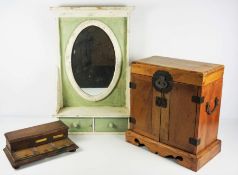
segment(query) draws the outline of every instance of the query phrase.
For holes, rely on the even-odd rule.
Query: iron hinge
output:
[[[198,139],[190,137],[189,139],[189,143],[195,146],[198,146],[199,145],[201,141],[200,138]]]
[[[167,99],[160,97],[156,97],[156,105],[160,107],[166,108],[167,106]]]
[[[129,88],[134,89],[136,89],[136,84],[132,82],[129,83]]]
[[[134,117],[130,117],[129,120],[130,123],[136,124],[136,119]]]
[[[201,96],[192,96],[192,102],[197,103],[195,104],[200,104],[204,102],[204,97],[203,96],[199,97]]]

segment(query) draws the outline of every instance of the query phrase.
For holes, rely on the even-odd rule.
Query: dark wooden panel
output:
[[[39,160],[43,159],[60,154],[66,152],[72,152],[76,151],[77,148],[78,150],[78,146],[72,142],[69,138],[64,138],[66,139],[56,141],[54,142],[39,146],[21,150],[15,152],[11,152],[6,146],[4,149],[4,151],[12,166],[12,167],[17,169],[18,168],[23,165]]]
[[[66,138],[68,135],[68,128],[65,124],[60,121],[55,121],[57,122],[53,122],[45,124],[27,128],[22,129],[5,133],[5,136],[7,140],[7,145],[10,151],[15,151],[31,147],[37,146],[61,139]],[[62,133],[62,138],[53,139],[53,137],[57,135],[61,135]]]
[[[221,99],[222,93],[222,79],[220,79],[204,87],[200,90],[201,96],[204,96],[204,103],[198,106],[199,115],[196,127],[196,134],[195,132],[196,137],[201,139],[201,143],[200,144],[197,148],[197,152],[201,151],[202,150],[207,146],[217,139],[218,128]],[[212,110],[213,109],[215,104],[215,100],[216,96],[219,100],[219,101],[218,105],[212,114],[210,116],[206,111],[206,107],[207,103],[209,103]]]
[[[6,133],[6,146],[4,149],[5,154],[14,168],[18,168],[22,165],[38,160],[52,156],[68,151],[75,151],[79,147],[66,137],[68,137],[68,128],[65,124],[60,121],[55,121],[57,122],[53,122],[41,125],[31,127],[27,128]]]
[[[131,123],[131,129],[139,133],[149,137],[153,137],[152,134],[152,88],[151,77],[139,75],[137,74],[132,74],[131,77],[131,82],[135,83],[136,87],[131,89],[131,117],[135,118],[136,122],[135,123]]]
[[[15,151],[28,148],[37,146],[42,145],[53,142],[54,141],[62,139],[67,138],[68,134],[68,130],[66,129],[58,131],[57,131],[47,134],[43,134],[36,136],[35,136],[30,139],[28,139],[16,142],[11,143],[8,148],[12,151]],[[61,136],[55,139],[54,138],[55,136]]]
[[[50,123],[39,125],[31,127],[18,130],[14,131],[8,132],[4,134],[7,139],[9,142],[10,143],[15,142],[32,138],[35,136],[44,135],[55,132],[59,130],[67,130],[68,128],[63,122],[59,121],[55,121]]]
[[[196,86],[179,83],[173,83],[173,88],[170,95],[169,104],[169,131],[168,135],[169,139],[167,142],[163,140],[161,141],[163,142],[186,151],[193,153],[195,152],[195,146],[189,143],[189,138],[194,136],[195,133],[196,103],[192,102],[192,96],[197,95],[197,91],[198,89]],[[163,116],[160,117],[163,118]]]

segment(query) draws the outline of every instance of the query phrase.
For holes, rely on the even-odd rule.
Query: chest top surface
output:
[[[53,122],[36,126],[22,129],[6,133],[5,136],[6,138],[9,142],[10,143],[28,139],[45,134],[63,130],[68,129],[68,128],[65,124],[60,121],[55,121],[57,122]]]
[[[201,86],[208,84],[218,79],[222,78],[224,70],[224,66],[219,64],[206,63],[202,62],[188,60],[171,58],[167,57],[155,56],[139,60],[132,62],[131,68],[131,72],[137,74],[139,74],[149,76],[153,76],[153,75],[156,71],[161,70],[169,72],[172,76],[173,77],[173,81],[190,84]]]

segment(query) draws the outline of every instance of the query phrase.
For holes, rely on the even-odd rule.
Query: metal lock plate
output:
[[[167,99],[160,97],[156,97],[156,105],[160,107],[166,108],[167,106]]]
[[[164,93],[169,93],[167,92],[171,91],[172,87],[172,83],[173,79],[171,75],[170,76],[169,72],[163,71],[158,71],[154,73],[152,79],[152,83],[154,88],[158,91]]]

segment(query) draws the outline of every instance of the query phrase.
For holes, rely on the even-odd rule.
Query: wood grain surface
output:
[[[223,65],[207,63],[187,60],[177,59],[165,57],[158,56],[154,56],[152,57],[143,59],[132,62],[131,71],[131,73],[139,74],[148,76],[152,76],[157,70],[162,70],[170,72],[172,76],[174,81],[177,82],[191,84],[201,86],[208,84],[216,80],[221,78],[223,75],[224,70],[224,66]]]
[[[151,78],[147,76],[138,75],[134,76],[132,73],[131,77],[131,81],[135,83],[136,84],[136,88],[135,89],[131,88],[131,107],[132,105],[131,112],[131,117],[135,118],[136,122],[135,123],[131,123],[131,128],[136,131],[140,133],[149,137],[153,137],[152,132],[152,110],[151,112],[152,104],[152,89]]]
[[[191,169],[196,170],[217,154],[220,150],[220,143],[217,139],[222,88],[222,78],[224,70],[224,65],[207,63],[163,57],[152,57],[132,62],[131,71],[131,82],[135,84],[135,88],[131,89],[131,114],[137,123],[131,124],[131,131],[126,132],[126,137],[129,142],[139,145],[147,144],[149,149],[153,151],[162,152],[166,146],[166,154],[173,148],[175,153],[183,151],[184,160],[180,162],[180,157],[177,158],[179,163]],[[153,86],[152,79],[157,71],[162,71],[164,74],[171,75],[172,79],[172,87],[170,91],[160,91]],[[156,99],[165,100],[167,105],[156,104]],[[188,157],[192,155],[195,162],[191,161]],[[162,78],[166,80],[166,75],[161,74]],[[181,155],[171,155],[176,158]],[[142,138],[143,142],[140,141]]]
[[[19,130],[9,132],[5,134],[6,140],[6,146],[4,149],[4,151],[11,164],[13,168],[18,168],[23,165],[39,160],[59,154],[64,152],[71,151],[75,151],[79,147],[71,141],[68,137],[68,128],[65,124],[60,121],[55,121],[57,122],[53,122],[41,125],[31,127]]]
[[[216,140],[203,150],[203,151],[196,155],[186,152],[180,149],[169,146],[160,142],[154,141],[154,140],[130,130],[128,130],[125,135],[126,137],[126,141],[138,146],[145,146],[149,149],[148,150],[161,156],[170,158],[174,158],[177,163],[185,167],[194,171],[197,171],[203,166],[211,159],[220,152],[221,146],[221,142],[220,140]]]
[[[169,118],[168,131],[168,139],[167,141],[161,140],[162,142],[167,144],[181,149],[191,153],[195,153],[195,146],[189,143],[189,137],[193,138],[194,136],[195,130],[196,108],[196,104],[191,101],[192,96],[196,95],[198,90],[196,86],[180,83],[175,83],[174,82],[172,91],[170,92],[169,107],[168,106],[169,113],[166,114],[170,116],[162,116],[161,118],[166,117],[164,118]]]
[[[222,85],[223,79],[218,79],[220,80],[215,81],[204,87],[200,89],[199,94],[200,92],[200,96],[204,96],[204,103],[201,104],[197,106],[198,115],[196,124],[195,135],[196,138],[201,138],[201,142],[198,146],[196,152],[199,152],[212,142],[217,139],[218,128],[219,124],[219,119],[221,102],[222,94]],[[214,111],[210,116],[206,111],[206,104],[210,104],[212,110],[214,107],[215,103],[215,98],[219,99],[218,105],[215,109]]]
[[[6,147],[3,149],[5,153],[13,168],[17,169],[21,166],[40,160],[50,157],[66,152],[72,152],[76,151],[77,148],[78,150],[78,146],[71,141],[70,139],[66,138],[67,139],[60,140],[53,143],[50,143],[36,147],[26,149],[17,151],[18,152],[12,152]]]
[[[11,151],[15,151],[27,148],[41,145],[62,139],[66,138],[68,135],[68,128],[64,123],[60,121],[55,121],[57,122],[53,122],[36,126],[22,129],[5,133],[6,140],[8,148]],[[59,135],[62,134],[62,137],[54,138],[55,136]]]
[[[43,134],[47,134],[53,132],[55,132],[57,130],[68,129],[68,128],[65,124],[60,121],[56,121],[54,122],[48,123],[26,128],[17,130],[15,131],[8,132],[4,134],[6,138],[10,143],[15,142],[22,140],[29,139],[27,138],[32,138],[33,136],[37,136]]]

